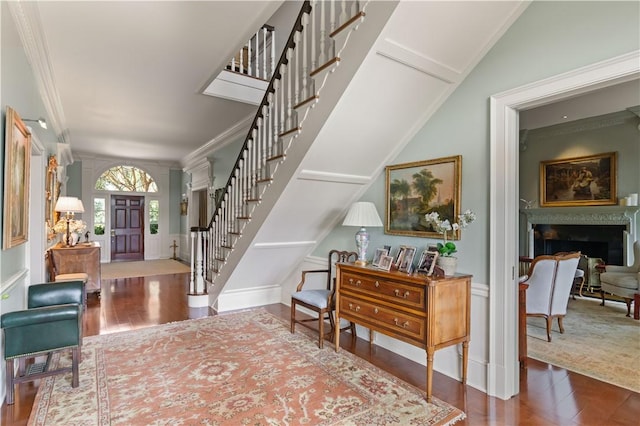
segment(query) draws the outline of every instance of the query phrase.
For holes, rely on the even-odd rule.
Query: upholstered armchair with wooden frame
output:
[[[604,265],[605,272],[600,274],[601,296],[602,299],[601,306],[605,306],[605,292],[610,293],[623,298],[627,306],[627,316],[630,317],[631,304],[634,299],[635,294],[640,293],[640,241],[635,241],[633,246],[634,256],[634,263],[630,266]]]
[[[335,307],[335,263],[352,262],[358,259],[358,254],[355,252],[331,250],[328,256],[328,264],[327,269],[309,270],[303,270],[301,280],[292,296],[291,303],[291,333],[295,333],[295,324],[297,323],[310,329],[316,330],[306,323],[318,321],[318,327],[319,339],[318,344],[319,348],[323,348],[324,337],[328,334],[333,339],[333,332],[336,327],[333,314]],[[324,289],[318,289],[304,288],[309,274],[326,274],[326,285]],[[317,313],[317,318],[310,318],[300,319],[296,318],[297,306],[301,306]],[[325,319],[329,319],[331,327],[329,333],[324,332]],[[356,336],[355,324],[351,323],[345,329],[350,329],[353,336]]]
[[[527,278],[520,281],[529,285],[526,296],[526,317],[542,317],[546,319],[547,340],[551,343],[551,327],[553,318],[557,318],[560,332],[565,333],[562,321],[567,311],[568,302],[573,285],[580,256],[580,252],[558,255],[545,255],[534,257]]]
[[[81,360],[83,297],[83,284],[80,280],[72,282],[48,283],[33,285],[28,288],[27,309],[3,314],[0,319],[0,325],[4,332],[4,354],[6,365],[6,404],[14,404],[14,384],[31,381],[56,374],[72,372],[71,384],[74,388],[79,386],[79,364]],[[72,358],[72,366],[49,370],[52,353],[62,350],[71,350]],[[33,363],[26,368],[26,359],[47,355],[46,363]],[[14,360],[18,360],[18,372],[15,376]]]

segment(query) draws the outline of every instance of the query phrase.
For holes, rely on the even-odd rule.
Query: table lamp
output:
[[[365,227],[378,227],[383,226],[375,206],[372,202],[355,202],[350,208],[343,222],[343,226],[356,226],[361,228],[355,233],[355,238],[358,254],[358,259],[355,264],[366,265],[366,252],[369,241],[369,235]]]
[[[82,201],[75,197],[70,197],[62,196],[58,198],[58,199],[54,208],[56,212],[64,213],[66,222],[66,246],[70,248],[70,221],[74,216],[75,213],[83,213],[84,209]]]

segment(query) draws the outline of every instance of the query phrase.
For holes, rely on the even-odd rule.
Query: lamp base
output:
[[[355,263],[355,265],[361,266],[365,266],[367,265],[367,261],[365,260],[357,260],[353,263]]]

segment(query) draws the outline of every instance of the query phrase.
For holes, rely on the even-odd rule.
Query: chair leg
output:
[[[11,359],[6,361],[6,373],[5,377],[6,383],[6,405],[10,405],[14,404],[14,361],[15,360]]]
[[[630,298],[624,298],[625,302],[627,306],[627,312],[626,317],[631,317],[631,305],[632,299]]]
[[[558,319],[558,323],[560,331],[560,333],[564,333],[563,320],[563,316],[559,316]]]
[[[290,328],[292,335],[295,331],[295,315],[296,311],[295,302],[292,301],[291,306],[291,315],[290,313],[291,321]]]
[[[603,290],[600,290],[600,293],[602,301],[600,305],[601,306],[605,306],[605,295]]]
[[[72,349],[72,387],[75,388],[79,386],[79,347],[76,347]]]
[[[323,348],[324,336],[324,315],[321,311],[318,316],[319,318],[319,348],[321,349]]]
[[[546,327],[548,342],[551,342],[551,331],[552,321],[552,317],[547,317],[546,320]]]

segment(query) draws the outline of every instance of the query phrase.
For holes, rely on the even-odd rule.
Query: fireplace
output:
[[[638,207],[606,206],[594,206],[590,207],[545,208],[527,209],[521,211],[526,217],[527,255],[531,257],[542,254],[551,254],[562,251],[580,251],[587,256],[593,258],[602,258],[607,264],[628,265],[631,261],[633,243],[638,237],[636,232]]]
[[[534,255],[553,254],[559,252],[565,252],[578,251],[590,258],[602,258],[606,264],[622,265],[624,252],[623,247],[623,238],[626,227],[622,225],[567,225],[539,224],[533,226],[534,234]]]

